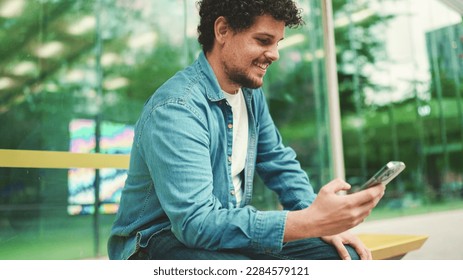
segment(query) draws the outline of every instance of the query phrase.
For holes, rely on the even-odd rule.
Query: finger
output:
[[[370,251],[367,247],[365,250],[367,254],[368,258],[366,259],[370,260],[374,260],[373,259],[372,255],[371,250]]]
[[[333,241],[333,245],[336,249],[339,255],[342,260],[351,260],[351,257],[347,249],[343,243],[343,242],[338,239],[337,239]]]
[[[366,204],[373,204],[373,206],[377,205],[377,204],[384,194],[384,185],[380,184],[379,185],[354,193],[348,195],[357,203],[361,205]]]
[[[368,189],[370,189],[377,194],[382,197],[384,195],[386,187],[384,184],[380,183],[381,184],[378,184]]]
[[[373,207],[375,207],[379,202],[384,195],[385,188],[384,185],[380,184],[374,187],[373,187],[372,191],[373,199],[371,200],[372,206]]]
[[[365,247],[357,247],[355,248],[354,248],[358,254],[361,260],[371,260],[372,258],[371,253],[369,249]]]
[[[363,260],[372,260],[372,256],[371,252],[368,248],[364,247],[362,249],[358,249],[358,252],[356,248],[356,250],[359,255],[362,261]]]
[[[371,260],[372,258],[371,251],[359,240],[354,240],[348,244],[352,247],[353,247],[359,256],[361,260]]]

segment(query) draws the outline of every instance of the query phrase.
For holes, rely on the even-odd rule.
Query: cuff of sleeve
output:
[[[293,209],[289,209],[293,211],[296,210],[301,210],[309,207],[313,202],[317,196],[317,194],[313,194],[311,197],[306,200],[302,201],[301,201],[295,205]]]
[[[253,239],[253,247],[256,248],[258,253],[264,253],[279,252],[282,250],[286,220],[287,215],[289,211],[259,211],[257,212],[255,228]]]
[[[311,203],[310,202],[302,201],[297,204],[291,209],[289,209],[293,211],[296,210],[301,210],[306,208],[310,206]]]

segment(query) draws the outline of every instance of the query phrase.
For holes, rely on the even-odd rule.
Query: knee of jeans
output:
[[[149,255],[144,251],[146,250],[141,249],[139,250],[129,257],[129,260],[147,260],[149,259]]]
[[[355,250],[354,248],[350,246],[346,246],[347,249],[350,256],[352,260],[360,260],[360,256],[359,255]]]

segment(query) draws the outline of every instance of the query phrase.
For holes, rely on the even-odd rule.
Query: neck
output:
[[[239,93],[239,89],[235,90],[234,92],[230,92],[223,89],[222,90],[228,94],[233,95],[235,95]]]
[[[213,70],[214,74],[215,74],[221,88],[226,92],[232,94],[237,94],[240,88],[240,85],[237,84],[230,81],[224,71],[222,63],[220,59],[220,55],[219,55],[217,50],[213,49],[213,50],[207,53],[206,52],[206,57]]]

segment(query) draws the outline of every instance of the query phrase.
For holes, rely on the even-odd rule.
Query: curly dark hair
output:
[[[277,20],[285,21],[285,26],[292,28],[298,27],[304,24],[301,14],[301,10],[296,5],[293,0],[201,0],[196,2],[199,10],[200,22],[197,29],[199,35],[198,40],[202,47],[204,52],[209,52],[213,46],[215,37],[214,32],[214,23],[218,17],[223,16],[227,19],[229,26],[236,32],[242,31],[252,26],[257,16],[270,15]]]

